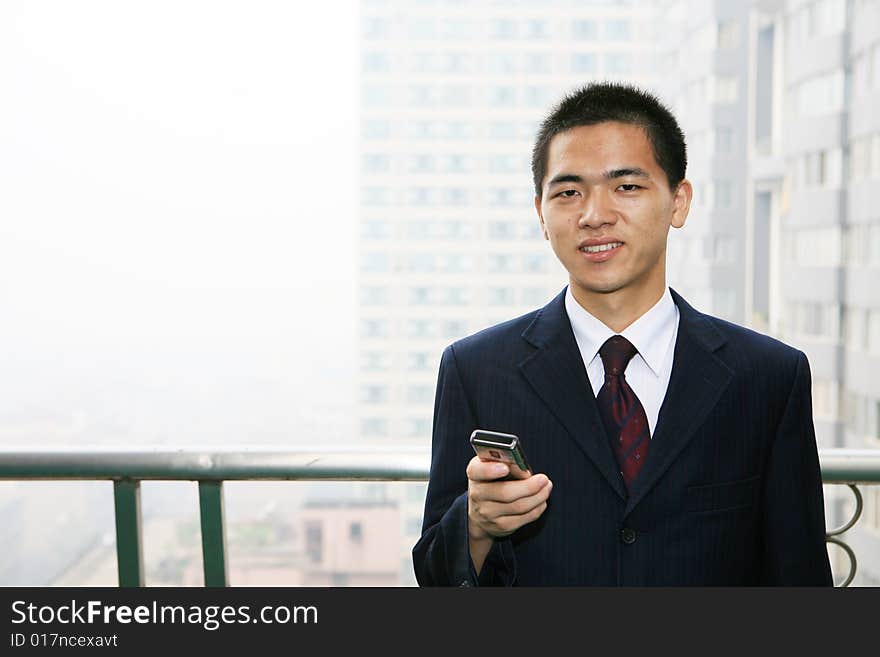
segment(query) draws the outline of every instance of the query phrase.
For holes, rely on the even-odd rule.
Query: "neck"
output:
[[[620,333],[654,306],[664,294],[666,288],[665,279],[660,281],[660,285],[653,285],[648,289],[637,290],[627,289],[622,289],[607,293],[599,293],[585,290],[575,284],[570,284],[573,297],[587,311],[616,333]]]

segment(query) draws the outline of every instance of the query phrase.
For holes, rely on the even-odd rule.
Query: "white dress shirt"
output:
[[[623,375],[644,407],[652,438],[660,409],[668,387],[672,366],[679,321],[679,312],[667,287],[657,303],[620,333],[635,346],[638,352],[630,361]],[[569,287],[566,292],[565,306],[594,394],[598,395],[605,379],[604,367],[598,351],[605,342],[616,333],[582,307],[575,299]]]

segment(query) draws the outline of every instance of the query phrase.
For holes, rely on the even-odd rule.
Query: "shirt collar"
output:
[[[655,375],[659,376],[662,365],[676,327],[677,309],[667,286],[657,303],[620,333],[624,337],[634,345],[645,362]],[[585,363],[589,364],[597,355],[599,349],[615,332],[583,308],[574,298],[569,286],[566,291],[565,306],[577,343]]]

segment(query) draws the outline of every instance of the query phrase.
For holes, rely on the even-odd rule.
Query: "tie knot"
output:
[[[609,375],[623,375],[628,363],[637,352],[636,348],[627,339],[620,335],[614,335],[607,340],[599,350],[599,354],[602,360],[606,376]]]

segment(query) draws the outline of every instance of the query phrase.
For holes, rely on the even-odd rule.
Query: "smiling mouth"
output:
[[[593,246],[589,246],[581,247],[579,250],[585,253],[599,253],[611,250],[618,247],[622,246],[624,244],[621,242],[615,242],[611,243]]]

